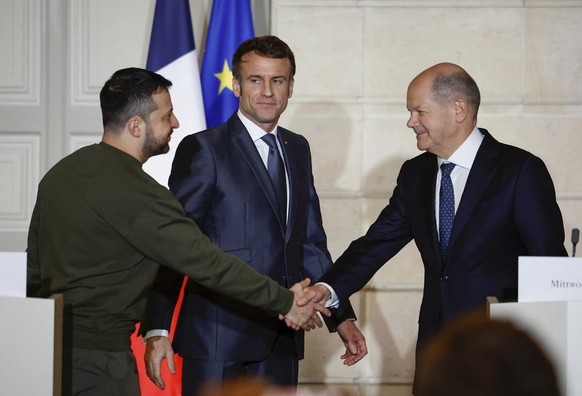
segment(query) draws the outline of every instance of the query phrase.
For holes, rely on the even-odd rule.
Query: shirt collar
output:
[[[266,132],[261,128],[245,116],[240,110],[236,111],[239,118],[245,127],[254,143],[255,142],[260,139],[264,136]],[[271,133],[277,137],[278,125],[277,124]]]
[[[476,127],[456,151],[445,161],[451,162],[460,167],[470,170],[478,151],[484,137],[477,127]],[[439,167],[445,160],[439,157],[438,158],[438,163]]]

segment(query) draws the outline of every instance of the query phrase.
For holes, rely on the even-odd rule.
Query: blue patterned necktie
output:
[[[453,187],[450,175],[455,165],[454,163],[441,163],[441,182],[439,200],[439,243],[441,251],[441,257],[446,258],[451,232],[455,214],[455,204]]]
[[[267,170],[272,182],[277,198],[279,206],[281,223],[285,225],[286,221],[287,201],[286,178],[284,165],[277,146],[275,134],[267,133],[260,138],[269,146],[269,151],[267,163]]]

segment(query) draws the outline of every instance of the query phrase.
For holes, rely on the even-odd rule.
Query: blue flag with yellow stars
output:
[[[212,8],[201,72],[201,80],[207,128],[211,128],[224,122],[238,109],[238,98],[234,96],[232,84],[232,57],[238,46],[244,41],[254,37],[254,30],[251,9],[249,0],[214,0]]]

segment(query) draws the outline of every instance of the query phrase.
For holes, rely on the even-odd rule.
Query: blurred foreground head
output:
[[[509,322],[488,319],[484,314],[472,314],[453,322],[438,335],[424,348],[420,356],[415,396],[536,396],[559,396],[560,394],[554,369],[547,356],[538,344],[525,332]]]

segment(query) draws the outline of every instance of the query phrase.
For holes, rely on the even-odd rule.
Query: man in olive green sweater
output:
[[[308,282],[297,284],[289,291],[236,258],[223,252],[210,242],[192,221],[186,217],[180,204],[166,188],[161,186],[141,169],[150,156],[167,153],[171,132],[180,125],[174,114],[168,89],[172,83],[159,75],[143,69],[131,68],[118,71],[107,81],[100,94],[104,128],[102,142],[79,150],[63,159],[51,169],[41,181],[28,235],[28,273],[29,295],[45,297],[55,293],[63,293],[65,302],[65,340],[63,386],[64,394],[103,395],[139,395],[139,386],[134,358],[130,348],[130,337],[144,310],[146,297],[160,265],[168,266],[184,273],[204,286],[258,307],[276,312],[296,329],[302,327],[307,330],[314,327],[313,314],[316,309],[330,314],[322,305],[299,307],[294,303]]]

